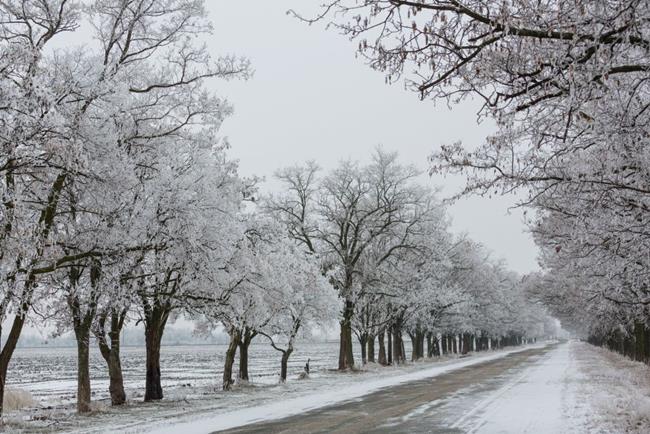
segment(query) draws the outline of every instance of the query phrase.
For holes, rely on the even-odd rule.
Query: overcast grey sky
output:
[[[212,54],[234,54],[249,57],[256,75],[248,82],[218,82],[213,85],[235,105],[235,115],[226,121],[222,130],[232,144],[231,155],[240,160],[241,172],[245,175],[256,174],[270,179],[276,168],[313,159],[326,169],[347,158],[366,160],[376,146],[399,151],[403,161],[427,169],[427,155],[439,146],[459,140],[469,146],[480,143],[492,126],[488,124],[477,125],[476,117],[477,105],[470,102],[448,109],[445,104],[419,100],[416,94],[405,90],[402,83],[386,85],[382,74],[371,69],[355,56],[355,43],[321,25],[308,25],[286,14],[287,9],[294,9],[307,15],[313,14],[321,0],[207,0],[207,5],[215,27],[214,36],[208,43]],[[520,210],[507,213],[514,200],[503,198],[493,199],[471,198],[456,203],[449,209],[455,232],[466,232],[474,239],[483,243],[499,257],[504,258],[513,270],[524,273],[536,269],[536,249],[523,224]],[[423,177],[423,182],[442,186],[444,195],[456,191],[463,185],[461,179]]]

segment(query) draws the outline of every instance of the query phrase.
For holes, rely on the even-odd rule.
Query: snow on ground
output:
[[[292,415],[340,402],[359,399],[372,392],[400,384],[432,377],[490,360],[495,360],[531,346],[504,351],[479,353],[466,358],[419,362],[399,367],[381,367],[371,364],[362,371],[342,373],[320,368],[309,380],[298,381],[295,377],[286,384],[253,383],[236,387],[232,392],[215,391],[215,385],[171,389],[162,402],[144,403],[134,400],[124,407],[115,409],[101,401],[92,416],[76,416],[71,405],[13,413],[8,418],[10,432],[66,432],[89,433],[110,432],[143,433],[209,432]],[[650,366],[631,361],[617,354],[581,342],[573,341],[557,346],[527,368],[519,370],[494,390],[490,390],[462,413],[462,417],[449,420],[449,427],[470,433],[650,433]],[[414,419],[437,405],[433,402],[424,405],[408,415]]]
[[[579,341],[572,341],[550,352],[538,363],[526,370],[477,404],[460,419],[453,422],[451,426],[467,433],[618,433],[650,433],[650,366],[632,361],[618,354]]]
[[[560,346],[548,353],[537,363],[516,376],[504,385],[479,402],[462,417],[450,426],[468,433],[569,433],[584,432],[585,417],[589,412],[587,401],[579,400],[575,385],[584,378],[571,356],[576,344],[560,345]]]
[[[592,410],[587,426],[590,433],[650,433],[650,367],[640,362],[633,361],[619,354],[583,343],[571,343],[571,356],[582,376],[578,378],[578,388],[580,395],[589,399]]]

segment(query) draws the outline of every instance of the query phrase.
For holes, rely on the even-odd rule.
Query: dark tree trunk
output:
[[[433,336],[431,332],[426,333],[427,352],[427,356],[428,358],[432,358],[434,354],[433,341]]]
[[[453,352],[454,354],[458,354],[458,340],[456,335],[454,335],[452,339],[452,344]]]
[[[396,322],[393,326],[392,336],[393,340],[393,359],[395,364],[401,364],[407,360],[403,351],[403,345],[400,325]]]
[[[387,331],[387,363],[388,365],[392,365],[393,361],[393,353],[392,336],[392,332],[390,326]]]
[[[464,333],[462,336],[462,354],[464,355],[471,351],[471,335],[468,333]]]
[[[646,352],[645,345],[646,341],[645,334],[645,328],[644,323],[636,322],[634,326],[635,338],[635,360],[645,362],[645,356]]]
[[[6,376],[6,370],[2,371],[0,371],[0,417],[2,414],[4,402],[5,382]],[[2,369],[1,366],[0,369]]]
[[[245,381],[249,381],[249,372],[248,368],[249,364],[248,350],[252,341],[257,335],[257,333],[247,327],[242,334],[238,344],[239,348],[239,372],[238,379]]]
[[[287,377],[288,365],[288,361],[291,354],[293,350],[292,348],[288,348],[287,350],[282,352],[281,363],[280,382],[285,384]]]
[[[414,333],[409,333],[409,337],[411,338],[412,344],[412,361],[421,360],[424,356],[424,340],[425,336],[423,332],[417,327]]]
[[[77,354],[78,358],[77,375],[77,411],[80,413],[86,413],[91,411],[91,390],[90,381],[89,358],[89,330],[83,330],[75,328],[75,335],[77,343]]]
[[[126,401],[126,395],[124,390],[123,379],[120,357],[120,336],[126,316],[127,310],[120,312],[113,310],[110,315],[111,319],[110,330],[108,334],[109,340],[107,341],[104,328],[107,315],[101,316],[99,321],[100,325],[96,333],[99,348],[102,355],[108,366],[109,378],[109,390],[111,398],[111,405],[116,406],[123,405]]]
[[[444,355],[448,354],[448,350],[447,346],[448,340],[446,335],[441,335],[442,353]]]
[[[232,374],[232,370],[234,363],[238,346],[239,346],[240,336],[240,332],[233,328],[230,332],[230,341],[225,357],[223,373],[223,384],[222,386],[223,390],[230,390],[233,383]]]
[[[416,337],[418,350],[417,353],[418,359],[421,359],[425,357],[424,344],[425,339],[425,335],[424,331],[418,329],[416,332]]]
[[[352,369],[354,366],[353,345],[352,338],[352,320],[354,313],[354,305],[351,301],[346,300],[343,314],[343,318],[340,324],[340,341],[339,364],[339,370],[345,370]]]
[[[90,330],[96,313],[95,294],[91,292],[90,297],[90,301],[85,312],[82,312],[82,307],[78,297],[72,292],[68,294],[67,301],[72,316],[73,328],[77,345],[77,411],[80,413],[87,413],[91,411],[91,392],[89,358],[90,344]],[[68,272],[69,281],[71,288],[75,288],[81,276],[83,269],[76,267],[71,267]],[[99,276],[98,265],[94,264],[91,268],[90,276],[93,288],[96,287]]]
[[[248,364],[248,345],[244,344],[241,340],[238,346],[239,348],[239,369],[238,376],[239,380],[249,381]]]
[[[362,365],[368,364],[367,363],[367,335],[365,334],[360,334],[358,337],[359,345],[360,343],[361,351]]]
[[[15,315],[9,334],[0,354],[0,417],[3,413],[3,408],[5,387],[9,363],[15,349],[26,319],[26,315]],[[23,306],[25,313],[29,306]]]
[[[385,332],[383,330],[378,333],[378,343],[379,347],[378,352],[378,363],[384,366],[388,364],[384,339]]]
[[[644,359],[646,363],[650,363],[650,334],[648,328],[644,328],[644,332],[645,340],[644,348],[645,350]]]
[[[156,306],[145,319],[146,366],[146,380],[145,395],[144,399],[146,402],[150,401],[163,399],[163,392],[161,384],[160,355],[161,343],[165,326],[169,312],[162,309]]]
[[[368,361],[373,363],[376,361],[375,358],[375,336],[370,336],[369,335],[367,344],[368,348],[368,354],[367,352]]]

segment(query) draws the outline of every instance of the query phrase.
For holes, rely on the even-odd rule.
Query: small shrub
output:
[[[24,390],[18,389],[7,389],[5,392],[3,410],[8,411],[14,411],[37,406],[36,405],[36,402],[33,398],[30,392]]]

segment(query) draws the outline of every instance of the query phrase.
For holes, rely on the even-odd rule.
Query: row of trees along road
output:
[[[650,292],[648,247],[650,242],[650,152],[648,128],[650,124],[650,3],[640,0],[610,1],[564,0],[545,2],[522,0],[499,2],[484,0],[370,0],[361,3],[353,0],[329,1],[318,20],[332,20],[332,27],[359,42],[359,54],[375,69],[386,74],[390,81],[403,77],[409,87],[423,97],[454,103],[469,98],[483,102],[479,117],[494,119],[498,129],[475,149],[467,149],[458,143],[442,147],[431,156],[431,173],[463,174],[468,182],[461,194],[506,194],[517,191],[528,214],[528,222],[540,251],[541,272],[528,277],[528,290],[532,298],[543,302],[577,333],[593,342],[647,362],[650,358]]]
[[[12,357],[26,321],[55,327],[58,333],[72,331],[77,341],[78,369],[77,411],[91,411],[89,356],[91,344],[96,342],[108,368],[112,404],[120,405],[126,401],[120,358],[120,334],[127,322],[143,323],[146,343],[145,401],[162,399],[160,355],[165,326],[182,315],[195,321],[201,331],[223,326],[231,339],[224,366],[223,389],[233,385],[232,364],[239,350],[239,379],[247,379],[248,347],[255,338],[264,337],[279,351],[281,380],[287,377],[287,362],[299,338],[315,326],[337,318],[341,325],[340,369],[353,368],[352,341],[354,333],[363,345],[365,358],[375,358],[374,342],[378,342],[380,363],[404,362],[403,333],[411,334],[417,359],[424,355],[424,341],[430,343],[430,354],[452,350],[459,334],[466,352],[475,338],[482,349],[489,338],[511,345],[544,333],[545,311],[525,300],[520,279],[492,260],[478,244],[450,234],[444,208],[431,191],[416,182],[417,170],[399,163],[396,155],[378,150],[367,165],[345,161],[322,177],[314,164],[280,170],[277,176],[286,184],[282,193],[257,200],[256,179],[244,179],[227,153],[228,145],[217,132],[232,108],[205,86],[210,80],[245,79],[251,74],[248,60],[231,57],[212,58],[200,42],[210,31],[202,0],[9,0],[0,3],[0,253],[0,336],[0,409]],[[82,46],[77,43],[87,32],[92,37]]]

